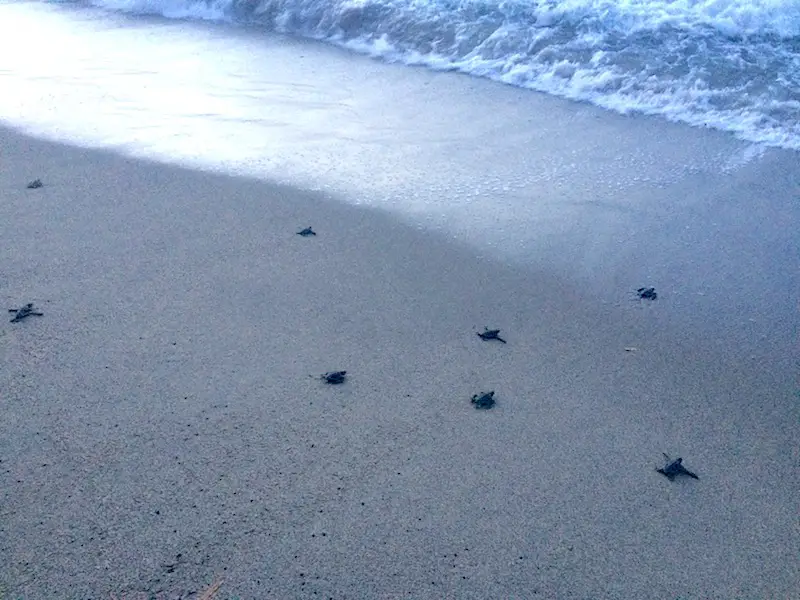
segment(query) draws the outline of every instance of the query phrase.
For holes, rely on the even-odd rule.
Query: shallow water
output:
[[[445,70],[454,70],[560,96],[585,101],[622,113],[657,114],[676,121],[733,132],[741,139],[800,150],[800,0],[722,0],[687,2],[664,0],[485,0],[358,0],[90,0],[91,5],[133,13],[253,24],[263,30],[319,39],[387,60]]]

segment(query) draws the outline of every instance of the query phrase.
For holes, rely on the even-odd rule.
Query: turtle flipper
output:
[[[659,468],[655,470],[661,474],[668,478],[670,481],[674,480],[674,474],[673,474],[666,472],[663,468]]]
[[[498,336],[496,339],[501,342],[505,344],[506,343],[508,343],[504,339]]]
[[[679,471],[683,474],[695,479],[699,480],[699,476],[685,468],[681,466]]]

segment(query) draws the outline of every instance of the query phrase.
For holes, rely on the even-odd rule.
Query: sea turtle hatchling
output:
[[[27,184],[27,189],[37,189],[43,187],[43,182],[39,179],[35,179]]]
[[[332,384],[339,384],[344,383],[347,371],[337,371],[335,372],[330,372],[322,374],[320,377],[325,383]]]
[[[312,227],[309,226],[296,233],[299,235],[304,237],[313,236],[317,236],[316,232],[313,231]]]
[[[499,336],[500,330],[498,329],[488,329],[488,327],[484,327],[484,332],[475,332],[483,341],[497,340],[503,343],[508,343],[504,339]]]
[[[669,456],[664,453],[666,463],[663,468],[656,469],[656,471],[667,477],[671,482],[677,475],[684,475],[699,480],[699,477],[694,473],[686,469],[682,464],[682,458],[678,458],[672,461]]]
[[[9,321],[13,323],[21,321],[26,318],[30,316],[43,316],[43,313],[38,311],[39,310],[34,309],[33,303],[28,303],[23,306],[19,308],[8,309],[8,312],[15,313],[14,317]]]
[[[638,299],[643,300],[656,300],[658,296],[656,292],[654,287],[639,287],[635,292]]]
[[[494,396],[495,392],[494,391],[490,391],[485,393],[473,395],[471,399],[471,403],[475,406],[476,409],[491,409],[495,404]]]

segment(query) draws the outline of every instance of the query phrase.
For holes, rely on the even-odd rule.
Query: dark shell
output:
[[[496,329],[491,330],[487,328],[484,328],[484,332],[477,332],[477,334],[482,340],[486,341],[493,340],[497,340],[501,342],[506,343],[506,341],[499,336],[500,330]]]
[[[335,372],[329,372],[320,376],[322,380],[329,384],[339,384],[344,383],[347,371],[337,371]]]
[[[656,300],[658,296],[656,292],[654,287],[641,287],[636,290],[636,293],[639,299]]]
[[[18,322],[30,316],[43,316],[43,313],[42,313],[33,308],[33,303],[28,303],[20,308],[14,309],[9,309],[9,312],[15,313],[15,316],[9,322]]]
[[[699,480],[699,477],[694,473],[686,469],[682,464],[682,458],[678,458],[671,462],[666,456],[668,462],[664,467],[656,470],[672,481],[676,476],[683,475]]]
[[[495,404],[494,395],[495,391],[491,391],[486,393],[474,395],[471,400],[471,403],[475,405],[475,408],[480,409],[491,409]]]

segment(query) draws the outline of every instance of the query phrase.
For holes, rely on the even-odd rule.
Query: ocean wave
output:
[[[134,13],[157,14],[172,18],[188,18],[257,23],[273,31],[327,41],[389,61],[457,71],[594,104],[622,113],[637,112],[660,115],[672,120],[729,131],[746,140],[800,150],[800,0],[426,0],[90,0],[91,5]]]

